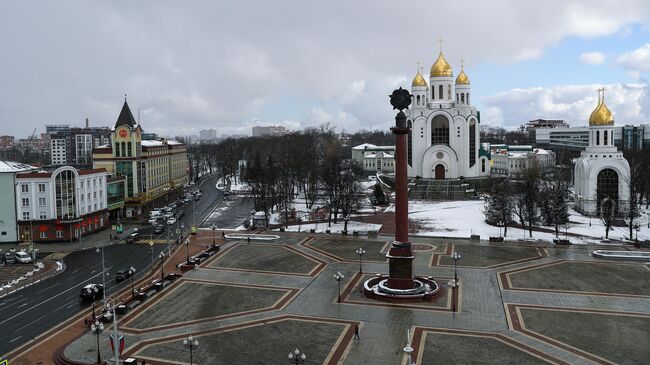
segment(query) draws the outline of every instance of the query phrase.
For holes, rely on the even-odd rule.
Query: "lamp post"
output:
[[[133,296],[135,294],[134,285],[134,274],[136,271],[136,269],[132,266],[131,266],[128,271],[130,277],[131,283],[131,290]]]
[[[337,300],[340,304],[341,300],[341,291],[340,289],[341,285],[341,281],[344,277],[344,276],[340,271],[335,274],[334,275],[335,280],[338,282],[338,300]]]
[[[452,254],[452,258],[454,261],[454,279],[457,283],[458,282],[457,269],[457,263],[459,259],[460,261],[461,255],[457,253],[459,252],[455,252]]]
[[[190,365],[194,364],[193,363],[193,351],[197,349],[199,345],[199,341],[196,339],[190,334],[186,339],[183,339],[183,345],[185,349],[189,350],[190,354]]]
[[[95,304],[96,302],[95,297],[97,293],[99,290],[96,285],[91,287],[89,287],[85,288],[87,293],[92,296],[92,317],[94,321],[96,317],[95,308]]]
[[[405,347],[403,349],[404,352],[407,356],[407,364],[405,365],[414,365],[416,364],[412,362],[412,358],[411,355],[414,350],[411,346],[410,341],[410,330],[407,330],[407,343]]]
[[[215,239],[215,235],[216,225],[213,224],[212,227],[212,245],[215,246],[216,244]]]
[[[117,317],[116,306],[112,305],[107,305],[107,312],[104,316],[109,320],[113,320],[113,328],[112,333],[113,339],[113,343],[112,343],[115,361],[115,365],[120,365],[120,338],[118,332],[117,321]]]
[[[300,364],[304,364],[306,359],[306,355],[305,353],[301,353],[299,349],[297,347],[294,351],[289,353],[288,357],[290,364],[294,364],[298,365]]]
[[[189,249],[190,239],[189,238],[185,240],[186,250],[186,261],[188,264],[190,260]]]
[[[95,321],[91,326],[91,333],[92,333],[96,336],[97,346],[97,364],[101,364],[101,356],[100,352],[99,335],[103,332],[104,328],[104,324],[98,321]]]
[[[106,276],[105,265],[104,246],[102,245],[99,247],[97,247],[96,252],[99,253],[101,252],[102,272],[102,278],[103,290],[102,295],[103,295],[102,299],[105,303],[106,298],[105,297],[106,288],[105,281],[105,274]],[[101,246],[101,250],[100,249]]]
[[[355,251],[359,256],[359,273],[362,273],[362,257],[366,252],[364,249],[360,247]]]
[[[160,252],[159,257],[161,261],[161,284],[164,280],[164,260],[165,256],[164,252]]]
[[[458,282],[455,280],[450,280],[448,283],[449,287],[453,290],[451,291],[452,299],[452,312],[456,313],[456,302],[455,293],[456,289],[458,286]]]

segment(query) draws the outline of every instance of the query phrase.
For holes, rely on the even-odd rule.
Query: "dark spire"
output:
[[[135,127],[137,124],[128,105],[126,100],[125,99],[123,106],[123,107],[117,120],[115,124],[115,128],[116,128],[121,125],[124,125],[130,127]]]

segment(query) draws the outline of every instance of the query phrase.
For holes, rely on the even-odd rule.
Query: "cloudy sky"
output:
[[[574,125],[584,125],[596,102],[595,88],[605,85],[607,101],[618,124],[650,123],[650,4],[647,0],[531,1],[348,1],[262,1],[35,1],[2,1],[0,8],[0,134],[24,136],[46,124],[80,124],[88,116],[92,125],[113,125],[126,93],[134,115],[139,110],[144,131],[170,135],[196,134],[200,129],[215,128],[219,134],[249,133],[252,125],[280,124],[295,129],[329,122],[340,130],[387,128],[393,119],[387,96],[397,86],[409,87],[419,61],[427,73],[438,54],[437,38],[444,39],[443,50],[456,75],[462,58],[472,83],[473,100],[482,112],[483,124],[510,127],[535,118],[562,118]]]

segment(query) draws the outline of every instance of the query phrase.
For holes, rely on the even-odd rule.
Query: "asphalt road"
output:
[[[0,299],[0,358],[9,351],[29,341],[85,308],[91,313],[91,303],[82,301],[79,296],[81,288],[88,283],[102,283],[101,273],[102,269],[101,254],[92,249],[70,253],[63,260],[67,268],[63,273]],[[115,286],[114,275],[117,270],[130,268],[132,265],[136,270],[136,277],[146,271],[152,260],[146,239],[153,231],[152,226],[139,229],[146,238],[143,243],[113,245],[104,248],[106,276],[106,295],[131,284],[129,279],[119,284],[119,288]],[[185,215],[180,221],[188,231],[194,219],[195,211],[197,226],[223,198],[222,193],[215,188],[216,176],[205,180],[201,186],[202,194],[201,200],[187,203],[183,208]],[[167,249],[167,244],[159,243],[153,245],[153,256],[156,261],[160,252]],[[167,238],[167,231],[159,235],[153,235],[154,238]]]

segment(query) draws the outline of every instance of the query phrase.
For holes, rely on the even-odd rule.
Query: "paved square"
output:
[[[546,256],[545,250],[534,247],[517,247],[500,245],[482,246],[448,244],[446,252],[442,253],[438,251],[432,256],[432,266],[454,266],[454,261],[451,256],[454,252],[458,252],[462,256],[457,265],[463,267],[492,268],[522,262],[540,259]]]
[[[359,257],[355,251],[360,248],[366,251],[362,258],[365,261],[371,261],[386,262],[386,249],[389,244],[385,241],[379,241],[355,239],[337,238],[315,238],[305,242],[304,246],[310,248],[336,260],[341,261],[358,261]]]
[[[308,256],[292,247],[280,245],[262,244],[251,244],[241,243],[223,251],[204,266],[211,268],[277,273],[304,275],[311,275],[323,266],[323,262],[313,257]]]

